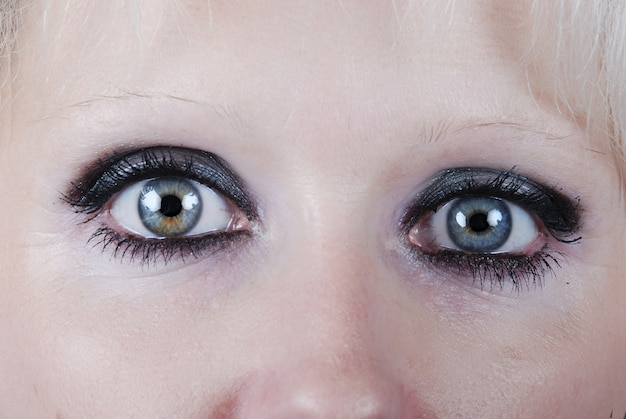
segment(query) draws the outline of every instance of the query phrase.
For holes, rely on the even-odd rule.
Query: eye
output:
[[[492,288],[509,283],[516,291],[530,284],[542,284],[545,275],[560,267],[564,253],[555,243],[577,243],[582,237],[574,235],[580,228],[580,210],[577,198],[572,199],[553,189],[512,171],[504,171],[488,168],[456,168],[445,170],[437,174],[418,196],[406,212],[401,224],[411,258],[421,267],[427,266],[455,277],[468,277],[482,289],[486,283]]]
[[[88,241],[90,249],[99,245],[103,250],[110,249],[114,257],[154,265],[160,260],[166,264],[177,259],[183,262],[191,257],[198,258],[204,255],[214,255],[233,250],[252,237],[259,226],[257,207],[244,183],[223,159],[212,153],[201,150],[169,146],[156,146],[127,151],[122,154],[115,154],[94,164],[73,182],[63,198],[76,212],[89,215],[85,221],[91,225],[97,223]]]
[[[112,217],[123,229],[146,238],[167,238],[199,235],[218,231],[222,232],[231,230],[241,224],[245,216],[224,198],[208,187],[195,181],[178,177],[164,177],[151,179],[134,184],[122,191],[113,201],[110,211]]]
[[[499,198],[470,196],[454,199],[444,205],[430,216],[421,221],[410,230],[409,237],[414,244],[426,244],[431,248],[442,248],[472,253],[487,254],[507,253],[512,254],[524,254],[541,235],[539,227],[533,216],[519,206]]]

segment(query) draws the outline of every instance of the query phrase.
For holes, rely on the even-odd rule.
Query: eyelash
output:
[[[232,172],[227,163],[217,156],[207,152],[176,147],[154,147],[135,150],[122,154],[115,154],[109,158],[101,160],[83,175],[80,182],[72,184],[70,190],[62,197],[79,213],[90,215],[87,222],[96,218],[106,209],[111,198],[131,184],[156,177],[176,176],[196,181],[212,189],[233,203],[250,221],[257,218],[256,206],[250,198],[241,180]],[[114,258],[127,259],[132,262],[137,260],[142,264],[154,265],[161,259],[165,265],[175,258],[179,258],[184,262],[186,258],[204,256],[218,253],[250,237],[252,233],[247,230],[211,233],[194,237],[182,237],[151,240],[128,233],[121,233],[104,224],[92,234],[88,241],[103,251],[111,249]]]
[[[513,169],[506,171],[478,168],[456,168],[440,172],[409,207],[401,221],[403,235],[406,242],[410,230],[423,219],[432,214],[448,202],[462,196],[486,196],[503,199],[527,210],[539,220],[547,233],[558,242],[566,244],[578,243],[582,238],[574,234],[581,228],[579,198],[571,199],[526,177],[516,174]],[[555,269],[560,267],[563,254],[547,242],[540,249],[531,255],[493,254],[474,254],[448,249],[440,249],[429,251],[407,243],[411,258],[415,260],[438,268],[444,272],[464,276],[468,275],[483,289],[503,288],[508,282],[514,291],[519,292],[532,286],[542,286],[545,275],[554,274]]]

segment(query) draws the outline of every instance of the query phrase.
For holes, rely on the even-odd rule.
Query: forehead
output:
[[[352,151],[368,143],[380,151],[392,144],[398,150],[451,124],[478,125],[494,121],[543,127],[550,132],[552,122],[531,95],[521,60],[527,45],[529,8],[525,2],[493,1],[281,1],[228,1],[118,0],[112,1],[43,2],[28,15],[25,32],[21,39],[22,57],[20,74],[37,97],[39,118],[59,114],[89,112],[94,106],[137,108],[133,103],[162,103],[165,98],[209,108],[224,117],[240,132],[257,134],[247,138],[248,145],[260,136],[283,142],[312,145],[327,141]],[[106,125],[111,112],[90,112]]]
[[[49,85],[66,86],[69,74],[76,73],[78,85],[119,82],[119,88],[125,88],[124,82],[154,86],[158,82],[164,90],[170,87],[164,78],[178,85],[192,74],[196,85],[222,79],[236,79],[238,84],[257,84],[260,78],[276,88],[286,85],[312,86],[318,92],[341,90],[345,96],[375,94],[401,85],[404,91],[414,86],[421,95],[451,83],[466,85],[468,76],[478,69],[492,83],[495,72],[524,84],[519,62],[527,37],[524,22],[529,13],[523,2],[451,1],[402,2],[358,1],[248,1],[117,0],[105,3],[96,1],[67,2],[43,2],[29,16],[30,44],[43,59],[43,63],[60,70],[47,75]]]

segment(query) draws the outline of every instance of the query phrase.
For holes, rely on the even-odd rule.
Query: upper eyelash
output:
[[[455,197],[470,195],[483,195],[496,197],[511,201],[537,215],[540,220],[551,235],[558,241],[565,243],[573,243],[581,240],[581,236],[573,237],[571,235],[580,229],[580,218],[581,210],[578,197],[571,199],[552,189],[540,184],[529,178],[515,173],[513,169],[506,171],[488,168],[478,168],[467,167],[461,168],[448,169],[438,173],[405,213],[401,222],[406,233],[423,217],[430,212],[434,212],[444,204]]]
[[[169,146],[158,146],[136,149],[120,154],[115,154],[96,163],[82,176],[80,181],[73,183],[63,198],[79,212],[90,214],[100,211],[115,193],[120,191],[131,182],[137,182],[155,177],[178,176],[197,181],[215,190],[230,200],[250,218],[257,218],[256,208],[242,182],[234,173],[226,162],[214,154],[200,150]]]

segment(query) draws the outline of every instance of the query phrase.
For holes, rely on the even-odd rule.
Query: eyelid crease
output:
[[[545,186],[527,177],[515,173],[513,169],[505,171],[490,168],[463,167],[444,170],[438,173],[407,209],[401,220],[405,236],[415,224],[426,215],[437,210],[444,204],[454,198],[463,196],[482,195],[496,197],[510,201],[535,214],[545,227],[556,240],[566,243],[578,242],[582,237],[571,238],[571,235],[580,229],[580,215],[581,211],[579,198],[570,199],[554,189]]]
[[[156,146],[130,150],[120,154],[116,153],[95,163],[81,176],[79,181],[71,184],[68,192],[62,197],[79,212],[90,214],[101,210],[115,193],[119,192],[130,183],[157,177],[170,176],[183,177],[197,181],[211,188],[233,202],[251,219],[258,217],[255,203],[250,198],[243,181],[236,175],[227,163],[215,154],[200,150],[171,146]]]

